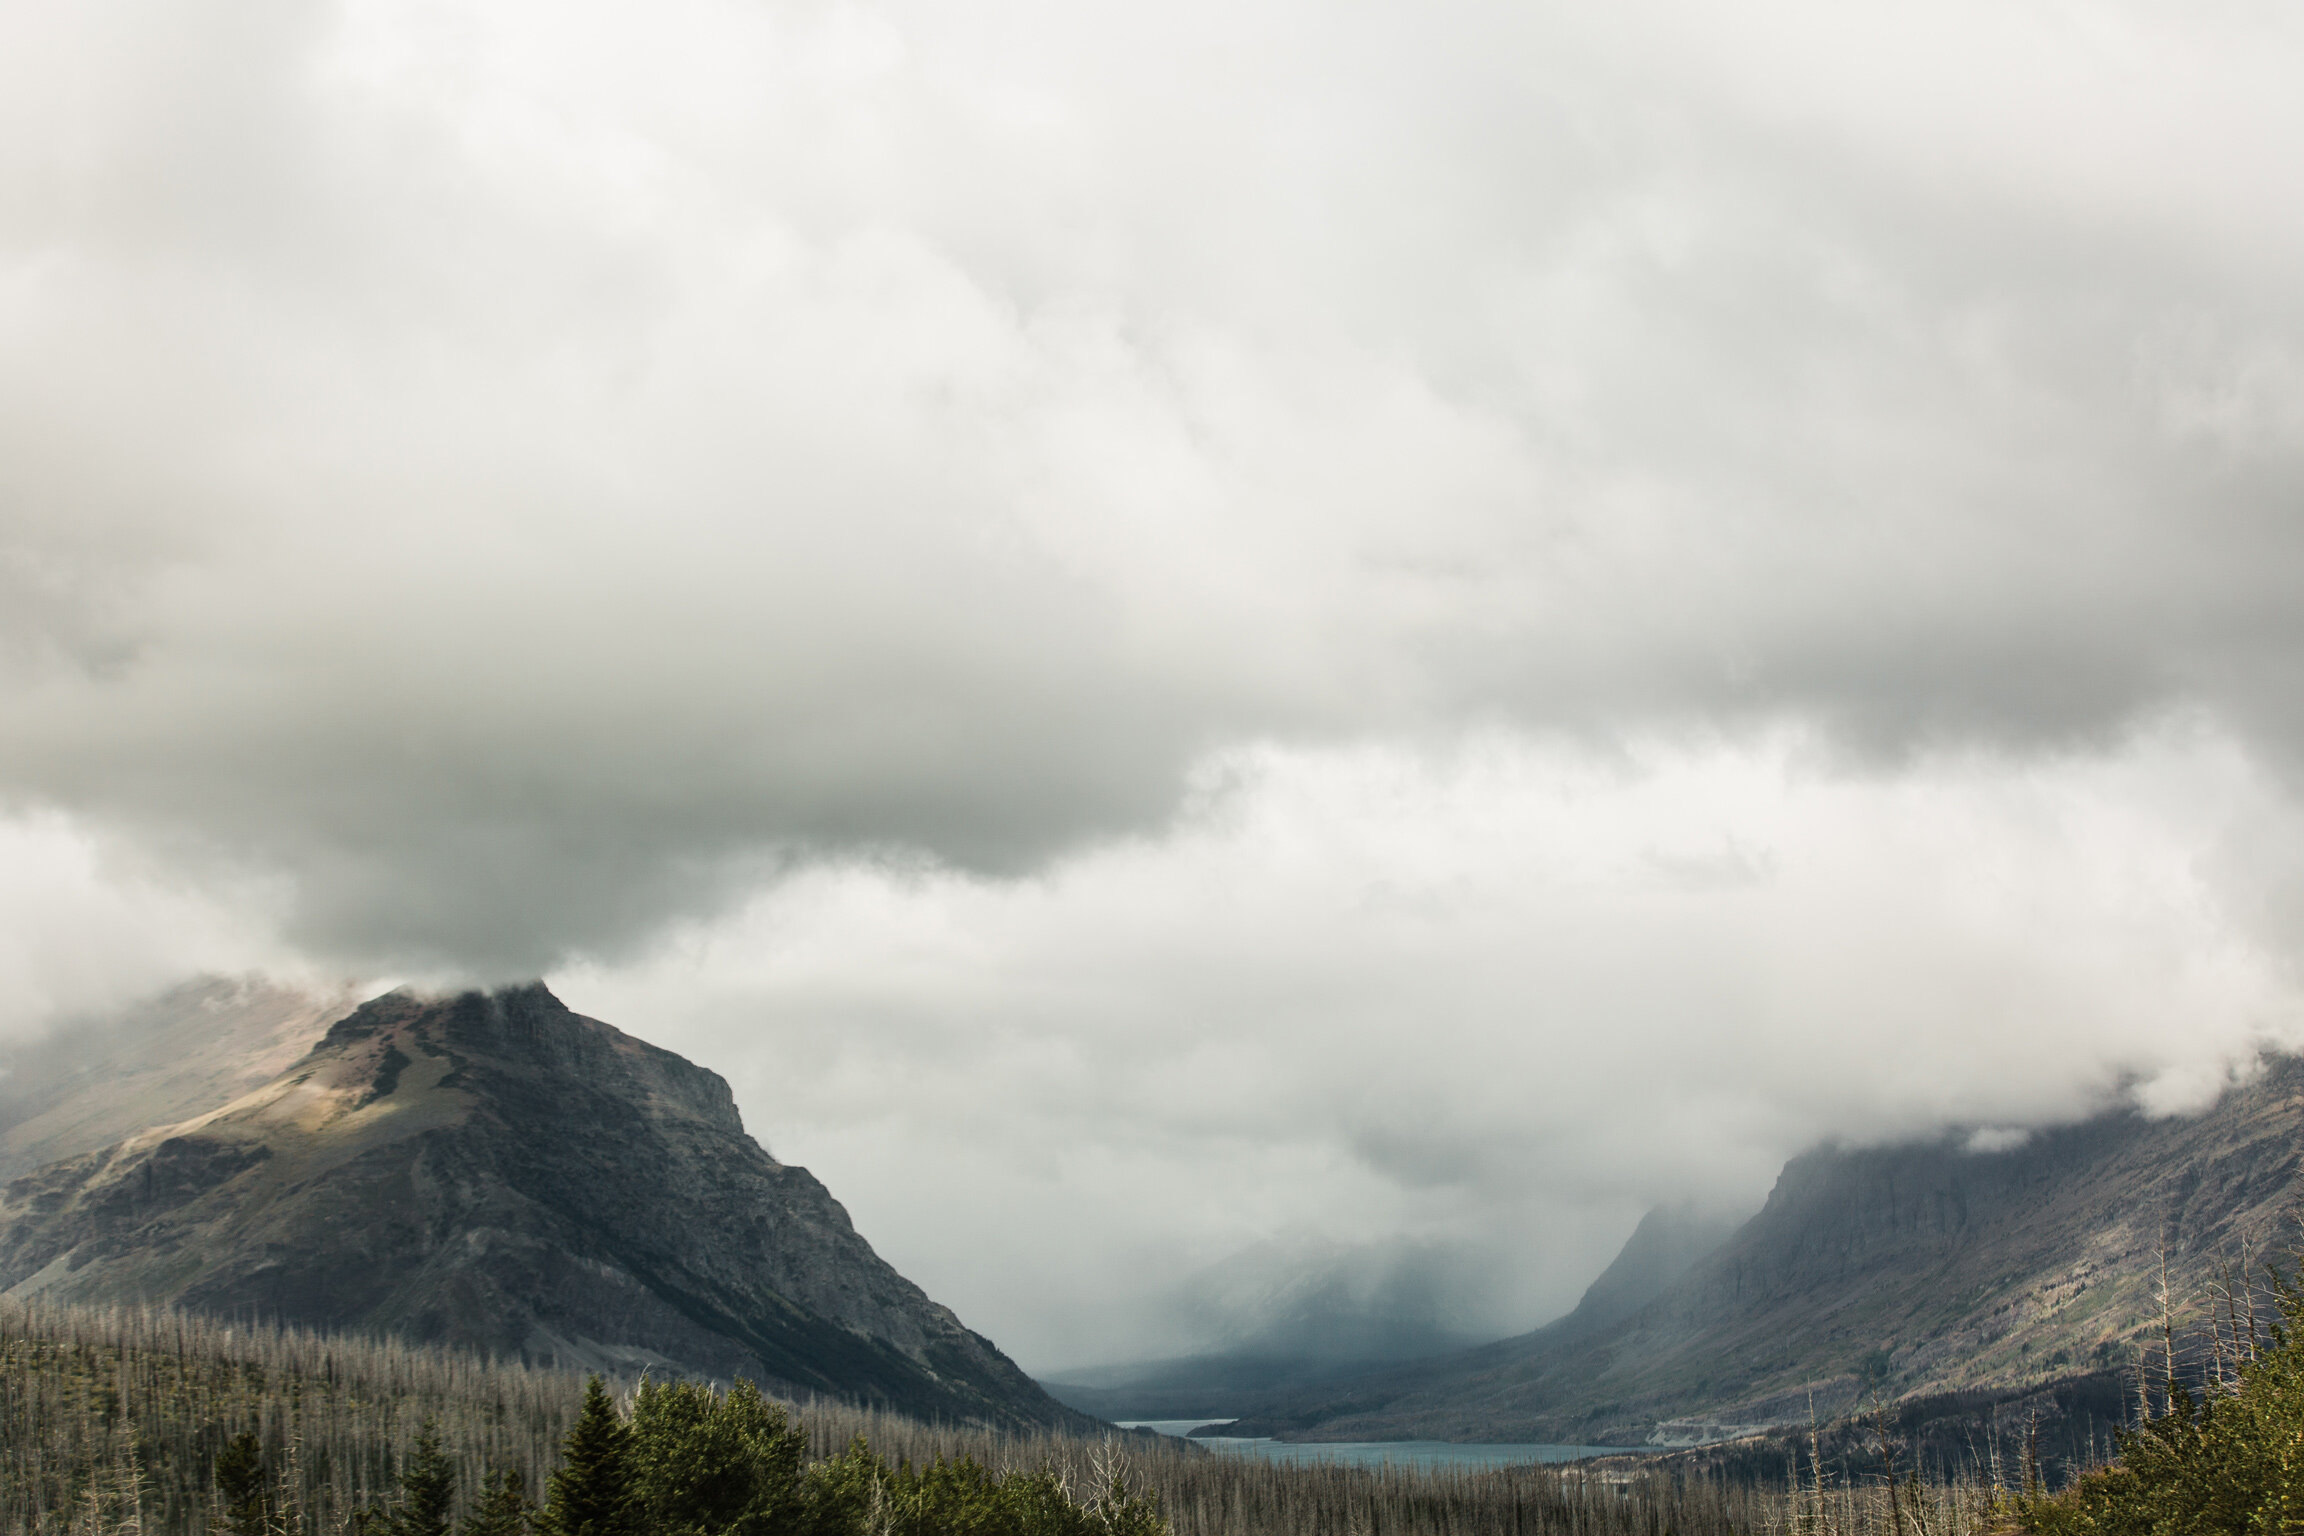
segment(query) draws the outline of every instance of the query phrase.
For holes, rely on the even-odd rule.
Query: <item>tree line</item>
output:
[[[540,1501],[532,1503],[525,1473],[517,1466],[486,1467],[461,1520],[451,1523],[466,1470],[443,1449],[437,1422],[426,1420],[403,1460],[392,1497],[362,1505],[345,1523],[358,1536],[743,1536],[1170,1536],[1155,1499],[1130,1491],[1118,1469],[1107,1465],[1100,1485],[1078,1498],[1054,1467],[994,1472],[970,1457],[939,1457],[924,1467],[884,1459],[859,1435],[836,1455],[810,1462],[808,1437],[785,1409],[745,1381],[723,1391],[696,1382],[642,1382],[625,1410],[595,1374]],[[291,1480],[276,1476],[256,1435],[242,1431],[215,1459],[220,1527],[233,1536],[261,1536],[306,1528]]]
[[[1898,1450],[1896,1487],[1825,1445],[1787,1486],[1672,1457],[1487,1468],[1276,1462],[1146,1434],[1066,1435],[925,1422],[835,1401],[781,1402],[748,1385],[642,1384],[625,1396],[614,1383],[453,1350],[137,1308],[88,1308],[0,1297],[0,1536],[551,1536],[704,1536],[711,1534],[1030,1536],[1428,1536],[2006,1536],[2017,1506],[1995,1470],[1929,1466]],[[2022,1514],[2047,1536],[2126,1536],[2140,1526],[2050,1527],[2049,1493],[2029,1491]],[[2211,1404],[2219,1447],[2239,1423]],[[2226,1381],[2261,1375],[2262,1348]]]

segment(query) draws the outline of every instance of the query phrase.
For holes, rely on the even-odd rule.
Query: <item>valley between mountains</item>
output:
[[[132,1303],[388,1336],[585,1370],[752,1379],[785,1396],[833,1398],[931,1419],[1022,1429],[1091,1430],[1107,1418],[1231,1418],[1230,1435],[1693,1446],[1886,1404],[1952,1425],[2003,1412],[2045,1415],[2073,1434],[2119,1418],[2142,1354],[2159,1336],[2163,1260],[2181,1331],[2247,1254],[2285,1259],[2295,1245],[2304,1062],[2276,1057],[2201,1116],[2157,1120],[2118,1110],[1993,1151],[1942,1144],[1812,1151],[1787,1165],[1762,1210],[1741,1223],[1681,1207],[1654,1211],[1572,1313],[1523,1336],[1399,1359],[1309,1358],[1322,1318],[1294,1318],[1287,1347],[1114,1367],[1044,1387],[877,1255],[817,1178],[773,1159],[747,1132],[719,1075],[565,1007],[542,984],[449,996],[318,997],[252,982],[207,982],[183,988],[104,1029],[14,1052],[0,1089],[0,1294],[73,1302]]]
[[[1464,1438],[1610,1444],[1698,1442],[1860,1411],[1877,1401],[1936,1399],[1950,1412],[2038,1398],[2050,1386],[2114,1420],[2144,1352],[2159,1347],[2163,1250],[2180,1333],[2189,1336],[2245,1253],[2293,1262],[2304,1107],[2304,1062],[2283,1058],[2200,1117],[2151,1120],[2127,1111],[2040,1133],[2018,1148],[1971,1152],[1956,1144],[1812,1152],[1788,1164],[1761,1212],[1679,1273],[1639,1263],[1641,1246],[1669,1247],[1671,1216],[1654,1217],[1575,1312],[1528,1335],[1257,1404],[1230,1432],[1330,1439]]]

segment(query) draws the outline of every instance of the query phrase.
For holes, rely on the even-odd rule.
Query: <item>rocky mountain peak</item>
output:
[[[439,996],[396,991],[349,1010],[299,1060],[225,1106],[32,1171],[0,1191],[0,1292],[80,1301],[156,1303],[453,1344],[569,1367],[749,1378],[788,1394],[825,1394],[932,1417],[1030,1425],[1085,1422],[1047,1397],[1004,1355],[880,1259],[829,1193],[806,1170],[778,1163],[744,1132],[727,1083],[715,1073],[569,1009],[540,984]]]
[[[498,989],[429,996],[403,989],[366,1002],[333,1025],[314,1052],[315,1071],[356,1080],[365,1071],[370,1091],[381,1097],[396,1090],[400,1073],[423,1056],[447,1063],[436,1084],[448,1092],[483,1082],[500,1108],[520,1104],[541,1111],[532,1091],[554,1082],[580,1099],[603,1097],[644,1105],[658,1118],[693,1120],[702,1131],[741,1137],[745,1131],[728,1083],[718,1074],[570,1009],[540,981]]]

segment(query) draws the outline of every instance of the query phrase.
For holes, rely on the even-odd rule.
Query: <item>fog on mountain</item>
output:
[[[2287,1241],[2304,973],[2304,288],[2304,27],[2279,7],[1643,0],[1608,7],[876,0],[291,7],[126,0],[0,17],[0,1293],[40,1392],[84,1345],[188,1403],[261,1355],[296,1383],[186,1440],[160,1527],[206,1523],[216,1458],[351,1519],[386,1482],[284,1462],[309,1330],[498,1357],[506,1401],[555,1404],[559,1371],[603,1373],[589,1422],[603,1445],[646,1418],[609,1389],[649,1371],[918,1420],[795,1474],[855,1506],[1136,1520],[1138,1504],[899,1463],[1099,1433],[1092,1419],[1232,1420],[1231,1440],[1638,1443],[1695,1480],[1624,1497],[1652,1532],[1943,1520],[1921,1536],[2130,1520],[2127,1495],[2049,1491],[2123,1443],[2175,1471],[2281,1417],[2265,1246]],[[1190,1451],[1131,1449],[1163,1490],[1313,1529],[1423,1529],[1432,1484],[1189,1478]],[[106,1420],[0,1499],[140,1499],[135,1446]],[[517,1447],[430,1386],[414,1392],[542,1496],[575,1408],[537,1407]],[[1484,1482],[1485,1520],[1598,1534],[1584,1482]],[[348,1408],[320,1440],[400,1476],[417,1433]],[[1671,1503],[1707,1478],[1801,1481],[1810,1504]],[[790,1449],[758,1411],[682,1394],[680,1411]],[[1886,1499],[1830,1515],[1827,1464]],[[282,1327],[242,1350],[199,1319],[247,1316]]]

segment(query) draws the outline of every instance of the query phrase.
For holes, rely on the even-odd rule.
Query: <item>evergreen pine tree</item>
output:
[[[2192,1533],[2288,1532],[2304,1528],[2304,1320],[2304,1289],[2285,1275],[2267,1272],[2277,1314],[2265,1336],[2251,1323],[2244,1339],[2234,1319],[2233,1336],[2218,1347],[2238,1350],[2236,1378],[2212,1383],[2199,1399],[2177,1380],[2174,1345],[2167,1352],[2168,1407],[2160,1416],[2115,1432],[2120,1454],[2116,1464],[2088,1472],[2054,1498],[2042,1493],[2028,1451],[2026,1489],[2014,1506],[2018,1525],[2036,1536],[2188,1536]]]
[[[590,1379],[579,1418],[564,1440],[562,1465],[550,1477],[548,1501],[540,1523],[549,1536],[636,1536],[639,1526],[635,1515],[631,1436],[597,1374]]]
[[[260,1442],[253,1433],[243,1432],[234,1437],[216,1457],[214,1475],[220,1498],[222,1528],[236,1536],[254,1536],[263,1529],[269,1483]]]
[[[537,1511],[527,1498],[525,1478],[521,1470],[515,1469],[491,1469],[484,1482],[482,1493],[458,1528],[458,1536],[528,1536]]]
[[[428,1417],[419,1429],[413,1448],[403,1464],[399,1480],[399,1506],[389,1525],[395,1536],[446,1536],[456,1483],[456,1466],[442,1451],[436,1422]]]
[[[787,1531],[798,1518],[806,1448],[805,1434],[790,1423],[782,1407],[768,1402],[751,1382],[741,1382],[724,1395],[698,1383],[644,1384],[636,1394],[629,1426],[636,1455],[635,1492],[642,1521],[655,1536],[754,1536]]]
[[[852,1536],[886,1526],[887,1521],[875,1517],[886,1513],[893,1474],[859,1432],[843,1452],[815,1462],[808,1469],[802,1490],[803,1502],[799,1528],[810,1536]]]

